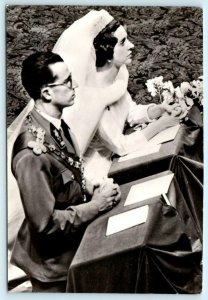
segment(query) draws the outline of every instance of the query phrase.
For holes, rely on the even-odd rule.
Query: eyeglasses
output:
[[[62,83],[54,83],[48,84],[46,85],[50,87],[57,86],[65,86],[69,88],[72,88],[72,79],[71,72],[70,74],[66,80]]]

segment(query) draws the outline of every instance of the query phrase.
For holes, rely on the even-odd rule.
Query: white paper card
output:
[[[155,144],[159,144],[173,140],[174,140],[175,137],[180,127],[180,124],[173,126],[164,130],[160,132],[151,139],[150,138],[150,142],[154,143]]]
[[[132,186],[130,190],[124,205],[125,206],[135,203],[161,195],[162,193],[166,194],[168,191],[171,182],[174,176],[174,173],[172,173],[167,175],[137,184]]]
[[[126,212],[110,217],[108,220],[106,235],[107,236],[121,231],[132,227],[146,222],[147,217],[149,208],[148,204],[144,206],[134,209],[130,210]]]
[[[137,151],[131,153],[125,156],[119,158],[118,161],[119,162],[121,162],[135,158],[136,158],[144,156],[155,153],[159,152],[161,145],[158,145],[150,143],[150,146],[148,147],[144,147],[142,148]]]

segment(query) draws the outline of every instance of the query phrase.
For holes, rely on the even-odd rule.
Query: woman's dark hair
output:
[[[114,48],[117,42],[117,38],[113,36],[113,34],[117,29],[119,27],[123,24],[122,23],[115,20],[112,20],[95,38],[93,42],[93,44],[95,49],[96,57],[96,67],[103,67],[106,63],[109,60],[113,58]]]
[[[31,55],[24,60],[22,66],[21,77],[22,83],[24,87],[30,96],[32,98],[35,100],[40,98],[41,96],[41,87],[46,84],[51,83],[53,83],[55,79],[49,67],[50,64],[53,64],[57,62],[61,62],[64,60],[57,54],[53,53],[50,51],[46,52],[37,52]]]

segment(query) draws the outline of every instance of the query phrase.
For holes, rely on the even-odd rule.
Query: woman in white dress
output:
[[[92,97],[95,111],[106,98],[116,95],[116,88],[111,94],[107,93],[108,89],[114,82],[119,73],[127,72],[125,65],[131,64],[133,44],[128,40],[125,28],[118,22],[113,19],[106,11],[102,10],[103,14],[103,20],[102,25],[92,26],[91,22],[87,23],[85,19],[87,15],[81,19],[75,22],[77,26],[76,29],[71,26],[63,32],[52,50],[59,54],[71,66],[71,60],[74,56],[79,63],[73,65],[77,75],[76,80],[81,87],[79,96],[79,100],[73,110],[65,109],[63,116],[64,120],[68,123],[77,137],[78,141],[83,141],[83,137],[88,129],[89,124],[95,119],[97,120],[97,115],[93,114],[89,115],[87,111],[92,102]],[[85,164],[85,173],[88,178],[96,181],[107,176],[111,163],[110,158],[113,152],[121,156],[140,149],[143,145],[148,145],[148,141],[156,134],[166,128],[174,125],[179,121],[171,116],[167,115],[160,117],[166,111],[166,106],[153,104],[147,105],[135,105],[126,89],[126,93],[119,98],[118,101],[105,109],[100,120],[96,131],[92,137],[92,140],[85,141],[86,148],[80,145],[80,150],[84,154]],[[160,118],[141,131],[136,131],[129,135],[122,134],[126,120],[127,121],[134,124],[154,121],[155,118]],[[86,69],[86,76],[83,78],[80,71]],[[90,96],[89,98],[85,88],[90,89]],[[101,11],[93,11],[95,15],[101,13]],[[73,44],[76,44],[76,50],[72,49]],[[82,27],[82,21],[86,24]],[[80,43],[76,43],[77,37]],[[86,48],[89,55],[86,54]]]

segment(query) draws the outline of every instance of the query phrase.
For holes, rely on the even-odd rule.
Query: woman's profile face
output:
[[[131,63],[132,59],[132,50],[134,47],[134,45],[129,41],[127,37],[127,33],[123,26],[119,26],[115,32],[114,32],[113,36],[117,38],[117,42],[114,48],[114,52],[112,62],[118,67],[119,67],[124,64],[128,65],[129,64]]]

